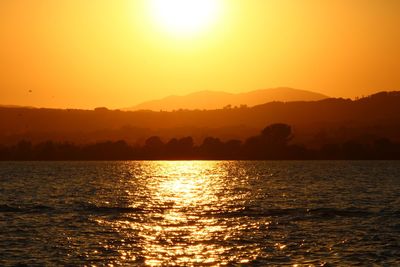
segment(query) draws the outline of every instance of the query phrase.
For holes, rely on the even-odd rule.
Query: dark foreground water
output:
[[[85,265],[166,266],[243,265],[254,266],[277,265],[312,265],[321,266],[377,265],[400,266],[400,162],[194,162],[48,162],[0,163],[0,266],[25,265],[29,266],[58,265],[80,266]]]

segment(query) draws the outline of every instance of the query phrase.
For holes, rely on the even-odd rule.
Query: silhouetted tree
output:
[[[178,151],[184,155],[190,156],[193,152],[194,142],[192,137],[185,137],[178,140]]]
[[[57,160],[56,149],[55,144],[51,141],[46,141],[48,142],[41,143],[36,146],[35,151],[35,157],[40,160]]]
[[[292,137],[291,132],[291,127],[288,125],[280,123],[276,123],[268,126],[262,130],[260,135],[248,138],[245,143],[244,148],[244,153],[248,159],[271,159],[275,158],[277,159],[284,158],[287,151],[287,146]]]
[[[224,147],[223,144],[219,138],[210,137],[206,137],[203,141],[199,148],[199,152],[202,157],[211,158],[217,159],[220,158],[224,151],[223,152]]]
[[[162,158],[162,157],[164,153],[164,144],[159,136],[152,136],[145,141],[145,144],[143,148],[145,156],[151,159],[153,158],[155,159]]]
[[[292,138],[292,133],[291,126],[281,123],[277,123],[269,126],[268,126],[262,130],[261,135],[262,138],[265,143],[270,146],[275,147],[284,147],[288,145],[288,143]]]
[[[164,144],[160,138],[161,137],[155,136],[153,136],[145,140],[145,146],[143,146],[147,149],[155,150],[160,149],[164,146]]]
[[[4,161],[7,160],[12,160],[14,159],[10,156],[11,152],[10,154],[10,148],[3,145],[0,145],[0,160]]]
[[[243,145],[240,140],[231,140],[224,142],[218,138],[210,137],[205,138],[200,146],[195,146],[193,138],[189,136],[178,139],[174,138],[164,144],[158,135],[148,138],[143,146],[132,147],[122,140],[114,142],[109,141],[83,145],[77,145],[69,143],[57,143],[49,141],[34,145],[27,141],[21,141],[15,145],[5,146],[0,145],[0,160],[96,160],[165,159],[248,159],[255,160],[278,159],[400,159],[400,145],[386,138],[378,138],[364,135],[351,139],[343,143],[331,144],[323,144],[321,148],[313,150],[298,144],[289,144],[292,138],[291,126],[279,123],[270,125],[263,129],[259,135],[248,138]]]
[[[352,141],[348,141],[343,144],[343,155],[344,159],[368,159],[368,152],[365,146],[355,140],[350,140]]]
[[[194,142],[192,137],[186,137],[179,139],[179,140],[175,138],[171,139],[165,146],[166,154],[167,158],[172,159],[186,159],[184,158],[191,159],[194,155]]]
[[[321,148],[319,152],[319,159],[329,159],[333,160],[334,159],[338,159],[342,157],[342,150],[340,145],[338,144],[324,144]]]
[[[15,155],[15,159],[20,160],[30,160],[32,157],[32,146],[31,142],[30,142],[23,140],[16,145]]]
[[[259,136],[254,136],[247,139],[246,139],[243,150],[243,157],[246,159],[261,159],[262,157],[263,149],[261,139]]]
[[[224,145],[223,154],[224,158],[229,159],[239,159],[240,157],[242,142],[239,140],[228,140]]]
[[[374,140],[373,147],[373,151],[374,159],[398,159],[400,156],[399,149],[398,145],[390,141],[389,139],[385,138],[381,138]]]
[[[308,149],[305,146],[301,145],[291,145],[287,147],[285,156],[281,159],[296,160],[297,160],[304,159],[302,160],[309,159],[315,159],[315,152]]]
[[[166,154],[169,159],[173,159],[179,156],[179,152],[178,150],[179,144],[178,139],[174,138],[173,138],[169,140],[165,146],[166,152]]]

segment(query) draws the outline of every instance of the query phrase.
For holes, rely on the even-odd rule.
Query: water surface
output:
[[[25,264],[29,266],[58,265],[91,265],[186,266],[223,265],[234,266],[297,265],[400,265],[400,162],[393,161],[369,162],[277,162],[183,161],[179,162],[4,162],[0,164],[0,265]]]

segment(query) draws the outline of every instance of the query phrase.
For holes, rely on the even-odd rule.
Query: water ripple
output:
[[[0,265],[10,266],[19,265],[32,266],[55,265],[84,266],[88,265],[143,266],[250,266],[283,265],[303,266],[400,265],[400,226],[398,222],[400,217],[400,162],[211,162],[178,162],[38,162],[0,163]]]

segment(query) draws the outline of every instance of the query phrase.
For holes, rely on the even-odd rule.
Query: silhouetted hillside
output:
[[[259,90],[243,93],[236,94],[223,92],[211,91],[202,91],[183,96],[170,96],[162,99],[145,102],[125,110],[146,110],[161,111],[159,110],[169,111],[183,109],[196,110],[194,109],[204,110],[219,109],[230,105],[231,107],[246,105],[250,107],[261,104],[274,101],[290,102],[291,101],[314,101],[329,98],[326,96],[315,92],[281,87],[283,88],[278,88]]]
[[[400,144],[384,138],[375,138],[372,143],[364,143],[354,139],[343,143],[327,144],[318,149],[311,149],[299,144],[292,144],[293,135],[291,125],[276,123],[266,127],[257,135],[249,137],[243,142],[239,140],[232,140],[224,141],[214,137],[205,137],[201,144],[195,144],[191,136],[180,138],[172,138],[166,143],[157,136],[152,136],[146,139],[144,144],[132,146],[122,140],[101,142],[90,144],[78,145],[70,143],[60,143],[49,141],[36,144],[22,140],[15,145],[5,146],[0,145],[0,160],[132,160],[295,160],[343,159],[364,160],[400,159]]]
[[[249,136],[254,135],[264,126],[277,122],[281,122],[291,125],[295,134],[295,142],[300,142],[312,147],[329,143],[340,142],[361,137],[367,142],[377,137],[385,137],[395,141],[400,140],[400,92],[383,92],[354,101],[347,99],[328,99],[319,101],[301,102],[274,102],[256,106],[251,108],[243,107],[204,111],[196,111],[183,110],[172,112],[137,111],[133,112],[115,111],[99,108],[94,111],[86,110],[33,109],[25,108],[0,108],[0,143],[7,144],[15,143],[23,139],[36,143],[47,140],[86,143],[110,140],[108,141],[125,140],[129,143],[143,143],[148,136],[156,135],[165,140],[175,137],[179,138],[187,136],[193,137],[195,143],[201,142],[206,136],[213,136],[222,140],[235,139],[243,140]]]

